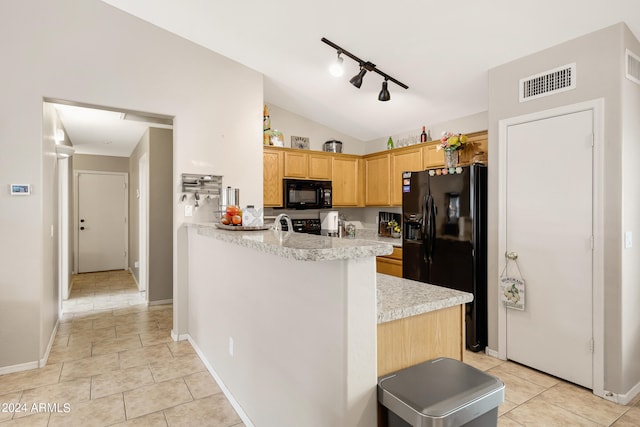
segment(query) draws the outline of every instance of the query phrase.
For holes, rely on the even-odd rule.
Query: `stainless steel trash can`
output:
[[[498,406],[504,401],[504,384],[498,379],[464,363],[450,358],[439,358],[378,378],[378,400],[384,406],[389,427],[496,427]]]

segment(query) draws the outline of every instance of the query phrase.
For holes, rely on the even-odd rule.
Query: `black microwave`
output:
[[[332,181],[327,181],[309,180],[283,179],[283,207],[289,209],[323,209],[332,207]]]

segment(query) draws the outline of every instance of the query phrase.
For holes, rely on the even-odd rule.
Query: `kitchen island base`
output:
[[[188,335],[241,409],[243,420],[249,426],[318,426],[370,427],[376,424],[377,401],[376,396],[376,292],[375,253],[360,257],[326,259],[321,251],[316,261],[300,260],[247,247],[252,242],[245,241],[231,245],[228,239],[242,239],[242,232],[214,231],[190,227],[188,231],[189,271],[188,296]],[[269,232],[247,232],[245,239],[269,239],[274,233]],[[299,252],[286,245],[303,237],[291,236],[291,240],[273,249],[290,251],[295,257]],[[348,244],[340,241],[319,241],[332,245]],[[391,247],[385,248],[377,252],[391,252]]]

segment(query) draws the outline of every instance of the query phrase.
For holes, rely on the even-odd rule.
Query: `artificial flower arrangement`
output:
[[[437,147],[437,150],[443,149],[449,151],[459,150],[463,149],[467,142],[467,136],[459,133],[455,134],[450,132],[443,132],[440,142]]]

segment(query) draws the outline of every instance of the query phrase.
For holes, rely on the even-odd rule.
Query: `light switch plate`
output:
[[[185,205],[185,217],[189,217],[193,216],[193,206],[191,205]]]
[[[625,241],[624,243],[625,249],[628,249],[632,247],[632,233],[631,231],[627,231],[626,233],[625,231]]]

